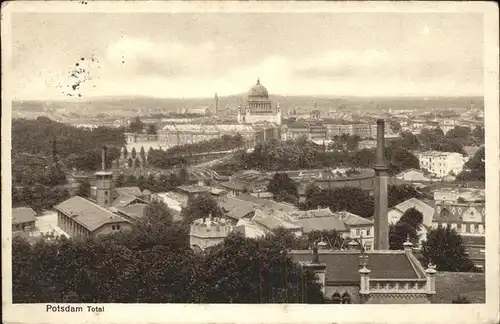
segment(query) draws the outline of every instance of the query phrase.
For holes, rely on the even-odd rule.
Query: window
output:
[[[337,292],[335,292],[332,297],[332,303],[335,304],[340,304],[342,303],[342,299],[339,293]]]
[[[478,229],[480,234],[484,234],[484,226],[481,224],[478,225],[479,229]]]
[[[467,232],[466,225],[467,224],[461,224],[461,232],[466,233]]]
[[[104,203],[107,204],[108,204],[108,200],[106,199]]]
[[[470,224],[470,233],[475,233],[476,232],[475,225],[476,224]]]
[[[115,230],[115,225],[112,225],[112,230]]]
[[[360,236],[361,232],[360,229],[356,229],[356,236]]]
[[[351,298],[348,292],[346,291],[342,296],[342,304],[351,304]]]
[[[108,196],[108,191],[106,191],[104,192],[105,196]]]
[[[370,234],[370,229],[367,229],[366,232],[366,236],[370,236],[371,232]]]
[[[120,225],[116,225],[116,229],[119,230],[120,229]]]

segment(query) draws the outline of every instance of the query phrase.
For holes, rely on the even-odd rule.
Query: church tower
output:
[[[106,156],[107,150],[106,146],[103,146],[102,153],[102,170],[95,173],[97,179],[96,184],[96,196],[97,204],[105,208],[111,207],[113,180],[113,173],[110,171],[106,171],[107,167],[106,163],[107,158]]]

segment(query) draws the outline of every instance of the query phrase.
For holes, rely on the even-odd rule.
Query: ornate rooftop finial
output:
[[[258,77],[257,81],[257,85],[260,85],[260,77]]]

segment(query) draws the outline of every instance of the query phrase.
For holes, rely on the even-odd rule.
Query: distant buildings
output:
[[[281,127],[281,139],[285,141],[288,140],[295,140],[299,138],[304,138],[310,141],[328,141],[328,135],[327,137],[328,130],[324,125],[316,123],[295,123],[291,124],[286,124]]]
[[[452,173],[455,175],[461,172],[465,163],[465,160],[462,154],[453,152],[427,151],[419,154],[420,169],[426,170],[435,176],[441,178],[451,174]]]
[[[280,126],[282,122],[282,113],[278,102],[273,108],[267,89],[260,83],[258,79],[257,82],[248,92],[248,97],[246,107],[239,107],[237,121],[241,124],[252,124],[264,122],[269,122]]]
[[[413,182],[426,182],[431,181],[430,177],[426,176],[424,172],[425,171],[414,169],[408,169],[404,171],[403,171],[396,175],[396,179],[397,178],[404,181]]]

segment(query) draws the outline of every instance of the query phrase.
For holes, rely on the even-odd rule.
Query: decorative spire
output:
[[[258,77],[257,81],[257,85],[260,85],[260,77]]]

